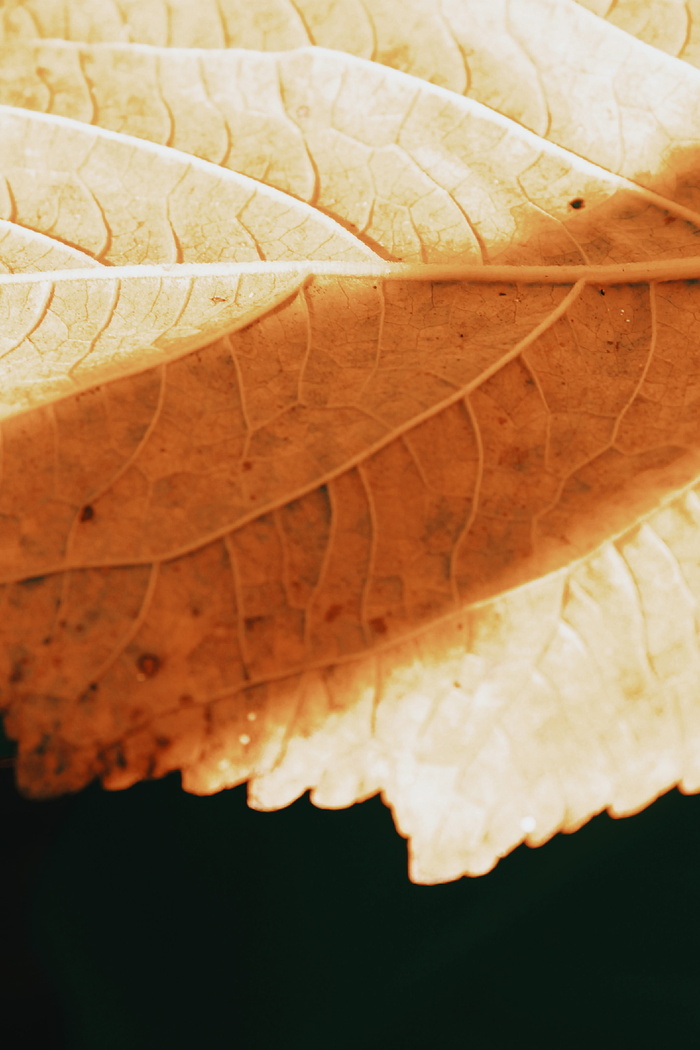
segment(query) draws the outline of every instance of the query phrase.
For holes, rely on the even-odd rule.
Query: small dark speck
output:
[[[92,699],[98,688],[98,683],[92,682],[94,683],[90,683],[85,691],[80,697],[80,702],[86,702]]]
[[[263,616],[252,616],[244,619],[244,623],[245,629],[249,631],[254,630],[260,625],[264,623],[267,617]]]
[[[575,198],[568,203],[570,207],[575,210],[579,210],[585,207],[585,200],[582,198]]]
[[[95,514],[93,507],[90,505],[86,505],[80,510],[79,520],[82,522],[90,521],[94,518]]]
[[[214,303],[227,302],[227,298],[226,297],[216,296],[211,296],[210,301]]]
[[[499,292],[498,295],[501,296],[506,296],[507,293],[505,292]]]
[[[26,587],[30,587],[38,585],[44,582],[46,576],[37,576],[28,578],[18,581],[20,585]]]
[[[160,657],[150,653],[143,653],[138,658],[136,662],[140,680],[151,678],[158,672],[161,665]]]
[[[23,681],[25,677],[25,672],[28,662],[28,658],[24,657],[14,661],[9,678],[9,682],[14,684]]]
[[[605,296],[606,293],[605,292],[602,288],[601,290],[600,288],[599,293],[601,296]]]

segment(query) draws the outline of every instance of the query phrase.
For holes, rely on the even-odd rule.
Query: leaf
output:
[[[191,350],[274,306],[302,282],[306,273],[297,267],[279,273],[232,273],[224,265],[204,273],[186,264],[219,261],[375,259],[373,253],[321,214],[243,176],[162,148],[55,117],[5,107],[0,113],[3,153],[0,162],[7,219],[71,244],[93,258],[125,269],[86,276],[76,272],[57,278],[15,275],[0,282],[1,306],[6,319],[2,340],[3,365],[2,416],[80,389],[115,375],[122,375]],[[129,269],[130,264],[183,263],[177,271]]]
[[[107,0],[47,3],[43,0],[4,2],[0,32],[12,49],[22,40],[46,37],[94,43],[131,42],[180,48],[240,48],[273,51],[299,48],[309,43],[343,51],[405,71],[457,93],[467,94],[546,138],[602,166],[646,184],[647,176],[673,182],[682,178],[673,149],[698,139],[698,73],[620,30],[571,0],[523,0],[485,4],[475,0],[443,0],[438,16],[433,0],[373,0],[371,7],[356,0],[297,0],[293,9],[283,0],[265,0],[252,6],[244,0],[210,0],[195,7],[181,0],[144,0],[118,6]],[[657,0],[643,5],[647,26],[678,27],[680,2]],[[592,0],[599,7],[639,28],[639,5],[635,2],[605,4]],[[63,78],[49,78],[40,95],[65,93]],[[163,87],[166,97],[176,85],[166,74]],[[259,99],[255,95],[248,110],[258,111]],[[108,68],[110,87],[119,78]],[[200,109],[210,123],[211,106]],[[84,69],[89,81],[94,58]],[[81,98],[73,96],[71,105],[81,106]]]
[[[35,797],[78,788],[97,775],[112,789],[181,768],[186,789],[206,794],[248,779],[251,805],[277,809],[310,788],[314,803],[337,808],[381,791],[411,847],[410,877],[429,883],[486,871],[521,840],[534,845],[602,810],[631,813],[673,784],[700,789],[698,574],[698,217],[684,103],[698,91],[696,70],[658,53],[649,77],[649,48],[572,3],[527,0],[512,23],[500,7],[412,4],[377,3],[342,45],[376,60],[298,45],[340,43],[349,7],[307,0],[298,6],[222,6],[241,43],[283,51],[170,50],[145,44],[226,45],[206,6],[170,5],[169,40],[149,3],[128,7],[123,25],[105,3],[68,5],[4,4],[7,45],[0,55],[5,209],[7,237],[57,245],[56,270],[2,275],[3,488],[0,492],[0,565],[4,580],[0,659],[7,732],[19,741],[18,782]],[[509,54],[524,54],[525,8],[551,27],[515,91]],[[590,135],[576,114],[615,97],[617,135]],[[560,58],[573,31],[585,98],[563,91]],[[534,98],[552,113],[539,135],[514,121]],[[648,121],[637,86],[643,68],[651,87],[672,84]],[[125,27],[139,44],[38,42],[43,35],[123,40]],[[463,54],[490,76],[466,78]],[[456,94],[483,84],[481,100]]]
[[[691,0],[653,0],[641,6],[632,0],[576,0],[595,14],[608,19],[615,25],[656,48],[698,66],[700,57],[700,44],[697,25],[697,4]]]
[[[5,191],[5,218],[72,243],[97,259],[111,265],[275,259],[358,259],[372,256],[319,213],[242,176],[176,152],[53,116],[44,116],[19,109],[3,108],[0,112],[0,131],[3,137],[2,171]]]
[[[377,65],[319,48],[305,48],[277,56],[229,50],[205,53],[110,44],[90,47],[51,42],[39,45],[6,47],[2,54],[0,101],[36,107],[169,145],[246,174],[294,194],[330,214],[387,257],[428,261],[474,258],[490,262],[541,260],[544,249],[527,250],[535,223],[540,241],[546,228],[552,256],[564,260],[577,248],[581,259],[603,258],[580,243],[579,231],[585,228],[592,242],[590,208],[624,192],[696,222],[696,193],[667,174],[661,181],[663,195],[642,188],[543,140],[512,122],[498,120],[490,108]],[[183,213],[192,193],[177,182],[184,161],[171,162],[176,192],[168,213]],[[573,216],[570,200],[584,194],[590,211]],[[141,204],[154,223],[165,205]],[[113,177],[112,207],[119,207],[121,181]],[[655,230],[654,255],[664,252],[663,230]],[[678,253],[678,230],[669,230],[665,238]],[[658,153],[657,138],[648,134],[645,152]],[[276,162],[263,144],[277,142],[281,149]],[[613,257],[630,257],[629,237]],[[197,167],[197,177],[217,177],[206,165]],[[239,179],[230,192],[249,192],[249,184]],[[106,138],[102,149],[113,151],[117,140]],[[604,225],[604,210],[597,210],[597,227]],[[168,247],[172,238],[165,229],[159,234]],[[607,227],[604,239],[615,238],[616,230]],[[217,214],[225,210],[217,192]],[[159,175],[153,193],[166,181]],[[68,155],[81,155],[78,143]],[[694,240],[688,239],[688,251],[695,251]],[[35,118],[38,128],[52,128]]]
[[[84,391],[111,378],[142,372],[146,366],[174,360],[270,311],[304,283],[308,271],[299,264],[275,270],[225,265],[203,266],[112,268],[97,271],[76,269],[0,277],[0,314],[5,322],[0,342],[3,363],[0,419]]]
[[[69,246],[58,243],[53,239],[35,231],[0,219],[0,272],[9,273],[36,272],[58,270],[95,268],[100,265],[96,260],[82,252]]]

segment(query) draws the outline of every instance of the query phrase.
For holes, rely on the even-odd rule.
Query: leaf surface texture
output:
[[[0,49],[0,393],[3,472],[0,493],[0,701],[19,748],[18,782],[36,797],[79,788],[97,775],[112,789],[180,768],[186,789],[205,794],[247,780],[251,806],[277,809],[309,789],[316,804],[338,808],[381,791],[410,845],[410,877],[428,883],[483,872],[523,839],[533,845],[600,812],[632,813],[672,785],[700,789],[698,598],[700,591],[699,215],[695,150],[700,82],[689,44],[651,27],[660,3],[643,23],[614,6],[533,0],[518,4],[379,2],[370,6],[321,0],[247,4],[35,2],[0,5],[4,44]]]

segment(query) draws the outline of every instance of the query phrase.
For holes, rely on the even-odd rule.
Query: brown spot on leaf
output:
[[[338,617],[342,610],[342,604],[332,604],[326,611],[324,618],[326,622],[331,623]]]
[[[86,522],[91,520],[94,518],[95,514],[94,510],[92,506],[88,504],[83,507],[80,512],[79,519],[80,522]]]
[[[498,465],[518,471],[523,470],[529,458],[529,449],[513,446],[505,449],[498,457]]]
[[[149,653],[143,653],[138,658],[136,662],[138,671],[138,676],[139,680],[143,680],[154,677],[160,668],[161,664],[160,658],[157,655]]]
[[[569,206],[575,210],[579,210],[585,207],[585,199],[578,197],[580,198],[575,198],[569,201]]]
[[[14,661],[9,678],[9,682],[15,684],[24,680],[25,676],[25,672],[29,661],[27,657],[22,657]]]
[[[387,626],[383,617],[377,617],[370,619],[369,624],[374,633],[382,635],[387,632]]]

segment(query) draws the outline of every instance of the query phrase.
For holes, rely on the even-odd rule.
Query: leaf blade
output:
[[[698,787],[697,598],[696,250],[692,187],[681,162],[650,177],[639,158],[658,156],[662,137],[649,125],[636,152],[618,151],[638,130],[626,107],[615,136],[602,136],[606,164],[652,187],[643,191],[522,131],[498,115],[481,114],[485,138],[506,134],[507,188],[478,249],[489,258],[468,280],[423,266],[384,267],[349,235],[339,239],[368,269],[342,279],[332,264],[300,262],[282,303],[263,300],[255,318],[240,313],[212,344],[210,316],[202,313],[193,343],[183,325],[170,360],[144,358],[141,343],[152,309],[127,322],[122,336],[129,368],[88,377],[79,396],[53,392],[4,421],[5,473],[0,526],[6,562],[2,648],[9,728],[20,739],[19,782],[37,795],[76,788],[97,774],[112,788],[181,767],[188,789],[206,793],[249,778],[253,805],[277,808],[311,786],[316,804],[334,806],[383,790],[402,832],[412,838],[411,876],[427,883],[485,871],[520,840],[543,841],[560,826],[571,830],[604,806],[627,813],[676,781]],[[294,112],[308,106],[305,146],[339,129],[374,151],[397,160],[397,142],[415,167],[464,211],[461,237],[427,246],[442,259],[471,244],[475,216],[461,183],[496,197],[499,154],[463,141],[475,105],[401,75],[318,52],[237,58],[283,75],[282,101]],[[560,101],[550,127],[583,127],[590,104],[634,89],[634,76],[619,79],[620,62],[648,62],[650,50],[569,3],[530,3],[517,10],[552,14],[541,46],[556,48],[573,27],[582,27],[578,57],[590,82],[571,108],[556,60],[527,72],[528,106],[508,88],[497,104],[519,119],[541,120],[540,99]],[[430,6],[403,4],[401,31],[395,32],[389,3],[377,5],[371,35],[359,23],[353,46],[431,77],[432,40],[446,43],[444,70],[463,91],[461,6],[439,25]],[[333,33],[339,6],[303,3],[306,27],[287,10],[262,4],[249,14],[255,47],[286,46],[318,25]],[[105,287],[121,274],[99,271],[0,279],[1,288]],[[680,85],[663,118],[696,89],[693,70],[659,57],[651,84]],[[32,314],[12,305],[8,314],[49,358],[59,345],[57,328],[41,333],[41,301]],[[324,208],[334,172],[302,165],[300,187]],[[333,61],[365,92],[359,121],[332,84]],[[85,34],[91,9],[109,37],[112,7],[69,8],[68,33]],[[499,36],[499,55],[526,55],[527,27],[512,21]],[[376,196],[389,216],[407,208],[404,174]],[[125,149],[123,102],[112,110],[120,135],[73,129],[72,134]],[[161,28],[148,5],[130,10],[135,32],[154,43]],[[168,173],[189,162],[167,149],[132,142],[133,156],[159,157]],[[180,271],[132,272],[133,280],[204,279],[204,271],[180,263]],[[47,32],[52,10],[41,4],[3,9],[16,29],[31,10]],[[171,142],[178,126],[166,113],[166,90],[155,102],[152,125]],[[410,255],[391,220],[379,240],[388,254]],[[332,119],[319,123],[318,93],[336,98]],[[500,261],[540,263],[540,270],[516,265],[506,288]],[[278,278],[290,270],[262,262],[248,272]],[[89,200],[76,192],[75,222],[85,221]],[[261,500],[250,512],[232,506],[232,495]],[[41,171],[61,171],[54,154],[44,148]],[[378,109],[371,100],[383,83],[391,90]],[[46,44],[43,55],[79,53]],[[110,51],[116,62],[145,51]],[[370,228],[359,211],[343,220]],[[23,113],[24,128],[42,123]]]

